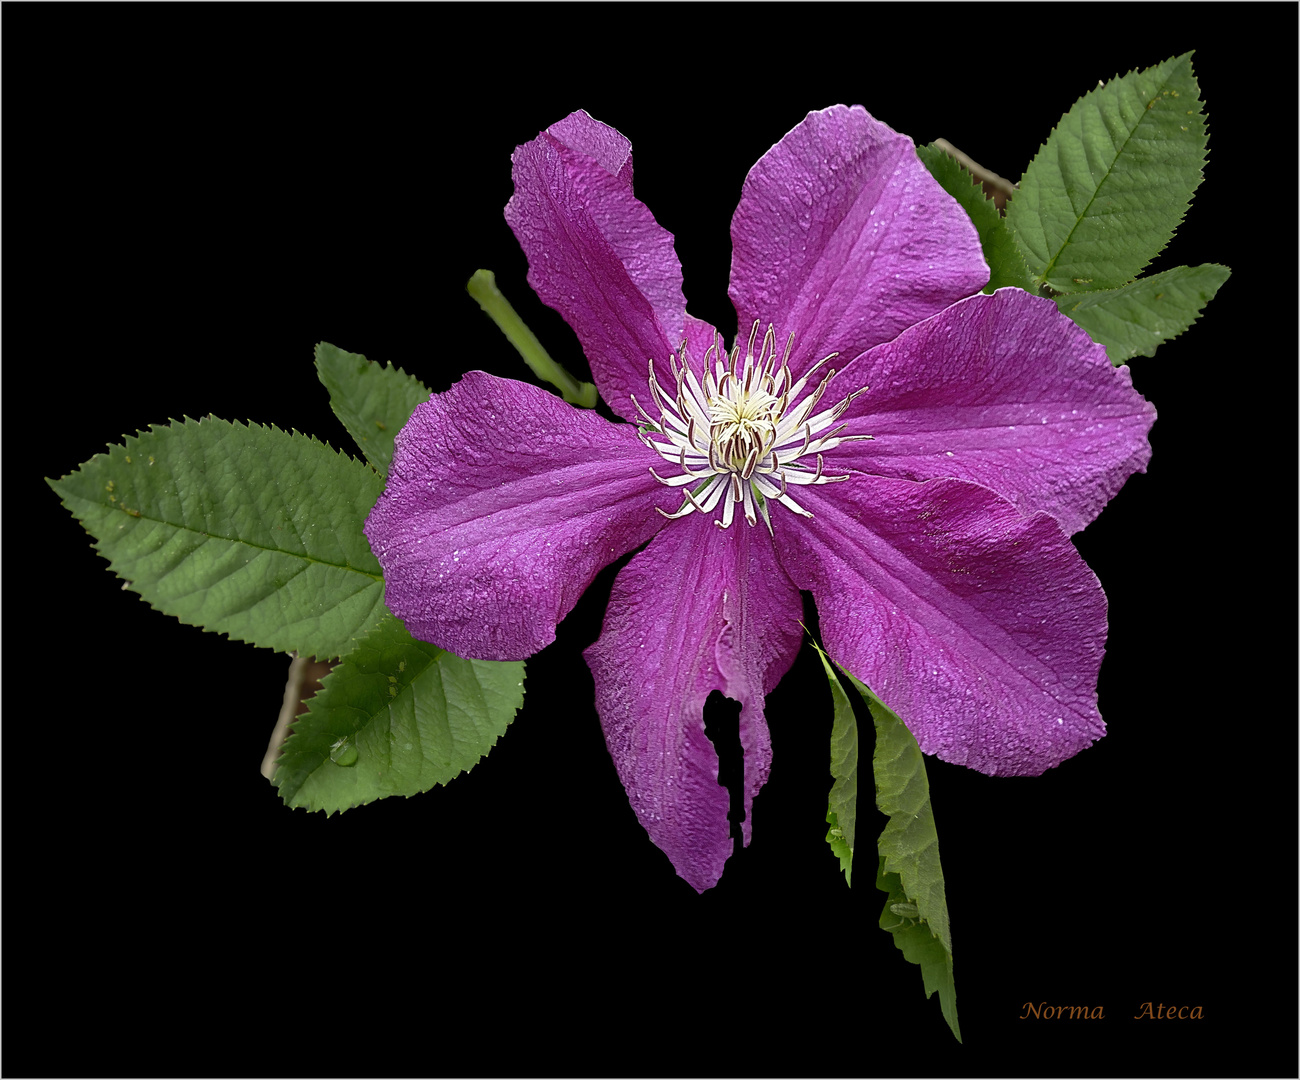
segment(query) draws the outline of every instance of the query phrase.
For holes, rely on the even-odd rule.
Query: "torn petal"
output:
[[[718,756],[704,729],[703,705],[713,689],[741,702],[740,740],[744,756],[742,837],[750,842],[753,799],[769,774],[772,748],[764,715],[764,698],[792,664],[802,636],[800,595],[777,563],[767,530],[721,530],[701,515],[691,515],[661,532],[616,578],[601,638],[584,653],[595,678],[597,707],[611,755],[637,817],[683,878],[699,892],[715,885],[732,850],[728,820],[729,795],[718,783]]]

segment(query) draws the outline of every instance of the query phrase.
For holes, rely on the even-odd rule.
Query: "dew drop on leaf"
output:
[[[330,760],[335,764],[341,767],[349,767],[355,765],[359,756],[356,747],[350,743],[348,737],[344,736],[332,744],[330,748]]]

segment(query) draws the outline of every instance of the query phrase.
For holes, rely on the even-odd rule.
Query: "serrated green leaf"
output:
[[[1158,345],[1187,330],[1230,275],[1229,268],[1214,264],[1204,264],[1196,267],[1181,267],[1140,279],[1119,289],[1057,297],[1057,307],[1105,348],[1112,363],[1118,366],[1135,356],[1153,356]]]
[[[942,1013],[957,1039],[961,1039],[956,1009],[951,936],[937,836],[923,757],[914,737],[898,717],[867,687],[846,670],[845,674],[867,704],[873,719],[876,741],[873,762],[877,806],[889,819],[878,841],[880,861],[876,886],[889,894],[878,925],[894,934],[894,942],[908,961],[921,965],[925,995],[929,997],[938,991]],[[891,904],[913,904],[918,911],[913,921],[891,910]]]
[[[1190,52],[1144,71],[1131,72],[1087,94],[1065,115],[1027,169],[1007,209],[1007,219],[1034,280],[1062,293],[1118,288],[1132,280],[1167,243],[1181,219],[1200,180],[1205,159],[1206,131]]]
[[[909,900],[917,904],[931,931],[951,953],[951,942],[936,827],[931,806],[923,755],[908,728],[871,690],[846,671],[850,681],[867,702],[877,732],[873,763],[878,807],[889,819],[879,841],[879,853],[885,860],[885,871],[900,874]]]
[[[887,893],[888,897],[879,925],[893,935],[894,943],[907,961],[918,965],[922,972],[924,993],[927,998],[938,992],[941,1011],[957,1040],[962,1041],[956,1009],[952,954],[927,928],[926,923],[918,919],[912,924],[892,910],[892,905],[907,901],[907,893],[899,874],[884,871],[885,860],[882,856],[878,861],[877,888]]]
[[[393,455],[395,436],[407,422],[415,408],[430,397],[430,391],[415,377],[406,375],[401,369],[370,362],[363,355],[347,352],[327,343],[319,343],[315,351],[315,362],[319,378],[329,392],[331,408],[368,460],[385,478]]]
[[[830,770],[834,781],[830,792],[827,820],[830,826],[826,839],[839,859],[848,883],[851,888],[852,857],[855,845],[858,754],[857,724],[851,703],[825,653],[814,643],[827,675],[833,702],[833,720]]]
[[[826,839],[833,853],[839,861],[841,870],[845,874],[847,886],[851,888],[852,861],[853,851],[843,834],[836,814],[832,811],[828,811],[826,819],[829,826]]]
[[[94,547],[109,559],[111,569],[155,608],[192,625],[275,650],[327,658],[343,654],[385,614],[382,573],[361,528],[382,490],[384,482],[372,469],[307,436],[253,424],[245,426],[209,417],[156,426],[93,458],[71,474],[49,484],[96,541]]]
[[[469,661],[411,637],[399,620],[389,615],[324,678],[321,691],[309,701],[309,712],[295,721],[293,733],[286,742],[273,780],[287,805],[334,813],[392,795],[410,796],[448,782],[480,761],[502,736],[523,701],[524,662]]]
[[[982,184],[960,165],[956,159],[933,144],[916,148],[918,155],[936,181],[966,210],[977,230],[985,260],[989,264],[991,277],[983,292],[990,293],[1001,287],[1014,287],[1037,293],[1037,287],[1006,223],[993,202],[985,196]]]

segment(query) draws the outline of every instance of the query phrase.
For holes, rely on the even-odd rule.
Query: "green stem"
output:
[[[525,362],[539,378],[557,387],[565,401],[586,408],[594,408],[598,399],[597,388],[591,383],[578,381],[550,357],[538,339],[522,320],[496,285],[494,275],[491,271],[479,269],[468,281],[467,290],[518,351]]]

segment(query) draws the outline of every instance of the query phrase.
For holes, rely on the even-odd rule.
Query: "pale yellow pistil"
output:
[[[719,455],[731,470],[741,472],[752,455],[757,459],[765,455],[775,440],[779,415],[780,399],[757,388],[747,395],[742,389],[736,399],[718,395],[709,400],[710,418],[710,439],[719,450]]]

